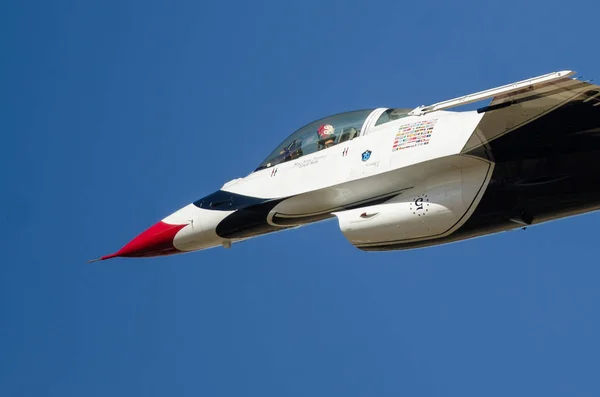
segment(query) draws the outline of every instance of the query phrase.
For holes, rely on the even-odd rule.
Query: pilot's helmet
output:
[[[329,136],[334,134],[335,130],[333,126],[329,124],[324,124],[319,127],[317,132],[318,132],[319,137],[322,139],[329,137]]]

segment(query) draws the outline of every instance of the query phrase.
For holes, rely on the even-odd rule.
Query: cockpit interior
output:
[[[380,113],[381,109],[366,109],[346,112],[326,117],[312,122],[295,131],[276,148],[259,166],[256,171],[271,167],[278,164],[297,159],[303,156],[322,150],[327,149],[340,143],[352,140],[362,135],[368,118],[376,111]],[[391,108],[382,112],[373,126],[378,126],[407,116],[411,109],[399,108]]]

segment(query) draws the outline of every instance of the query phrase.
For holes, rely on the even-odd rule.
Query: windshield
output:
[[[363,125],[366,119],[373,110],[361,110],[343,113],[327,117],[313,122],[303,127],[296,131],[285,140],[266,158],[256,170],[260,170],[266,168],[285,162],[296,159],[302,156],[331,147],[339,143],[353,139],[359,136]]]

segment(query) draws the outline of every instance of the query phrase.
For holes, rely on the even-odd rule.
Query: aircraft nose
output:
[[[104,260],[119,257],[149,257],[175,254],[181,252],[174,247],[173,242],[175,235],[187,224],[170,224],[160,221],[140,234],[115,253],[101,257],[99,260]]]

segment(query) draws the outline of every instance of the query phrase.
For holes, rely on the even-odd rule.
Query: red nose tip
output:
[[[161,221],[144,231],[123,247],[118,251],[112,254],[101,257],[100,260],[104,260],[116,257],[150,257],[174,254],[180,252],[173,246],[173,240],[178,231],[187,225],[173,225],[165,223]]]

